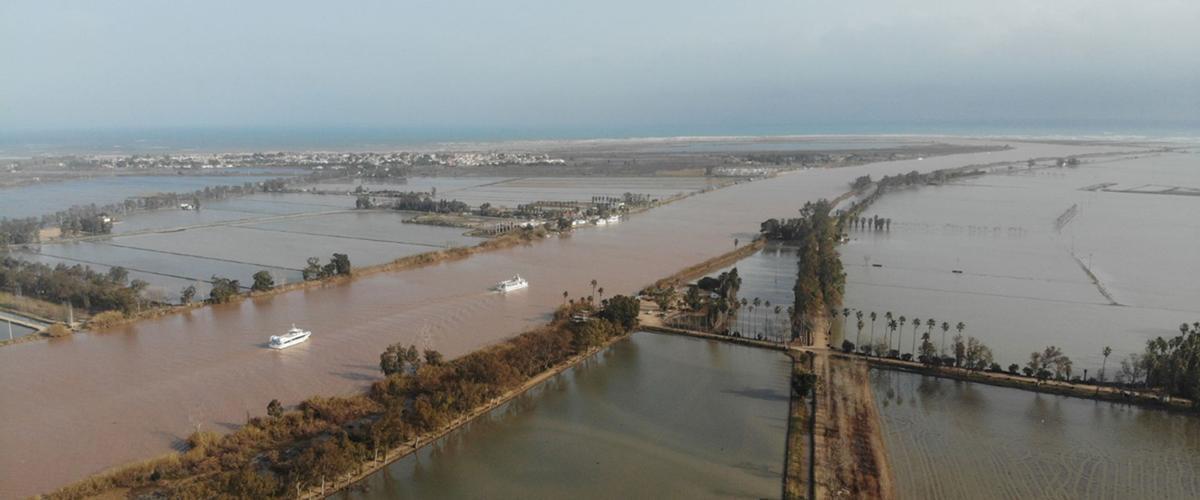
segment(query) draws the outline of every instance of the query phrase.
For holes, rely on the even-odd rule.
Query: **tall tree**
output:
[[[268,291],[274,288],[275,284],[271,273],[265,270],[256,272],[253,276],[253,283],[251,289],[258,292]]]
[[[945,351],[944,347],[946,335],[950,327],[949,322],[942,322],[941,328],[943,332],[942,341],[942,350],[943,355]]]
[[[871,329],[870,331],[871,339],[870,341],[873,346],[874,342],[874,334],[875,324],[877,317],[877,312],[872,311],[869,316],[871,323]]]
[[[1104,383],[1106,376],[1106,365],[1108,357],[1111,355],[1112,351],[1111,347],[1105,346],[1102,351],[1103,359],[1102,365],[1102,369],[1099,375],[1099,381]]]
[[[863,320],[864,314],[862,310],[859,310],[855,312],[856,319],[858,320],[858,334],[856,337],[856,344],[861,346],[861,334],[862,330],[865,325]]]

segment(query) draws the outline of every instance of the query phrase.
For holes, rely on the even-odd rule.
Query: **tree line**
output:
[[[1142,355],[1132,354],[1122,362],[1121,372],[1127,382],[1134,384],[1142,383],[1147,387],[1157,390],[1165,397],[1182,397],[1190,399],[1195,404],[1200,404],[1200,322],[1195,322],[1190,325],[1184,323],[1179,326],[1180,335],[1169,338],[1158,337],[1149,341]]]
[[[848,332],[848,318],[853,314],[856,319],[857,332],[854,343],[845,337],[841,346],[843,352],[911,361],[915,360],[927,366],[961,368],[973,371],[1007,372],[1014,375],[1022,374],[1044,380],[1083,381],[1077,377],[1073,377],[1073,362],[1057,346],[1050,346],[1040,351],[1031,353],[1030,360],[1024,367],[1014,363],[1005,369],[994,358],[991,348],[975,337],[962,335],[967,325],[961,321],[952,326],[950,322],[916,317],[910,319],[903,315],[895,315],[889,311],[880,316],[875,312],[855,311],[844,307],[841,311],[831,311],[835,317],[840,312],[843,319],[842,332]],[[879,319],[883,319],[883,330],[876,341],[876,324]],[[905,327],[909,323],[912,327],[909,343],[904,341]],[[957,331],[947,347],[947,335],[952,328]],[[870,328],[866,343],[862,342],[864,328],[868,327],[868,320]],[[941,331],[940,340],[934,338],[936,328]]]
[[[113,267],[105,274],[79,264],[71,266],[60,263],[53,266],[41,263],[27,261],[4,255],[0,260],[0,289],[17,294],[55,303],[67,302],[80,309],[92,312],[115,310],[131,312],[139,308],[138,295],[148,284],[142,280],[128,280],[128,271],[121,267]]]
[[[289,411],[275,399],[267,405],[267,417],[253,417],[240,429],[223,437],[210,432],[196,432],[187,439],[188,451],[136,464],[67,487],[50,496],[64,498],[93,495],[116,488],[142,488],[170,498],[289,498],[386,458],[390,450],[404,443],[419,444],[418,437],[435,431],[495,400],[532,378],[611,338],[628,334],[637,325],[638,300],[620,295],[608,299],[606,308],[592,313],[588,322],[568,321],[569,311],[560,311],[553,323],[522,334],[503,343],[449,361],[430,349],[418,356],[416,347],[389,346],[380,359],[385,378],[374,383],[367,394],[348,397],[312,397]]]
[[[1177,397],[1189,399],[1195,404],[1200,401],[1200,322],[1179,325],[1179,335],[1168,338],[1158,337],[1148,341],[1143,353],[1132,353],[1122,360],[1115,378],[1108,375],[1107,363],[1113,349],[1106,346],[1102,348],[1103,363],[1100,370],[1089,376],[1086,369],[1081,375],[1076,371],[1074,362],[1058,346],[1048,346],[1039,351],[1032,352],[1024,366],[1014,363],[1004,367],[994,360],[991,349],[977,338],[963,335],[966,324],[960,321],[952,327],[950,322],[898,316],[889,311],[881,317],[876,312],[854,311],[844,308],[833,312],[835,316],[840,312],[843,318],[843,332],[849,331],[847,323],[852,313],[856,320],[857,334],[853,342],[847,337],[841,344],[843,352],[920,362],[931,367],[943,366],[1024,376],[1038,379],[1151,389],[1164,398]],[[911,324],[911,344],[904,341],[905,324]],[[884,329],[876,341],[876,321],[883,318]],[[947,347],[946,335],[953,327],[957,332]],[[935,343],[935,329],[941,329],[941,340]],[[869,335],[863,343],[864,329],[869,325]]]
[[[770,240],[784,241],[797,245],[797,279],[793,289],[792,323],[793,337],[810,334],[816,323],[816,318],[825,314],[829,307],[840,304],[844,293],[845,275],[837,248],[840,237],[842,221],[831,214],[832,205],[828,200],[822,199],[815,202],[807,202],[800,210],[800,217],[782,220],[770,219],[760,224],[760,232]]]
[[[470,208],[466,203],[456,200],[434,199],[434,194],[422,192],[398,192],[390,197],[395,201],[391,202],[392,208],[399,210],[441,213],[456,213],[469,212]]]

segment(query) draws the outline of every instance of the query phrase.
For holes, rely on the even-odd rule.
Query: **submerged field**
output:
[[[536,201],[590,201],[593,196],[621,196],[626,193],[647,195],[653,198],[663,199],[676,195],[699,191],[720,185],[724,180],[701,177],[412,177],[405,184],[365,181],[324,182],[313,186],[321,190],[335,191],[340,190],[351,191],[361,185],[368,189],[430,192],[435,189],[439,198],[455,199],[474,206],[484,203],[510,207]]]
[[[477,244],[483,239],[465,236],[462,229],[403,223],[414,213],[387,211],[354,211],[355,197],[349,194],[263,193],[201,204],[201,211],[161,210],[129,215],[113,226],[113,237],[73,243],[47,244],[17,255],[48,264],[87,265],[104,272],[117,265],[129,269],[131,278],[148,282],[147,297],[162,301],[176,301],[182,288],[195,285],[201,297],[207,293],[212,276],[232,277],[249,287],[253,273],[264,270],[272,274],[277,284],[298,281],[309,256],[327,260],[334,252],[348,254],[354,266],[378,265],[395,259],[439,249]],[[366,188],[429,191],[436,188],[440,198],[459,199],[474,205],[485,203],[513,207],[536,200],[590,201],[593,196],[619,196],[628,192],[663,198],[705,189],[714,182],[702,178],[414,178],[405,184],[365,183]],[[348,181],[315,186],[324,191],[353,191],[361,183]]]
[[[397,498],[772,498],[780,495],[788,406],[789,358],[777,352],[689,338],[639,333],[412,455],[394,463],[365,480],[366,490],[340,493],[339,498],[372,499]]]
[[[1088,369],[1093,377],[1101,367],[1103,346],[1112,346],[1114,353],[1108,362],[1110,380],[1120,357],[1143,349],[1148,338],[1176,335],[1179,323],[1200,320],[1200,260],[1195,259],[1194,242],[1200,240],[1200,224],[1193,215],[1200,210],[1200,197],[1106,191],[1095,186],[1200,186],[1199,155],[1171,153],[1085,163],[1077,168],[1018,169],[936,187],[926,187],[887,194],[866,212],[893,219],[890,232],[851,231],[852,241],[841,248],[847,272],[846,306],[878,313],[877,338],[885,328],[884,312],[938,321],[932,337],[936,346],[942,343],[941,321],[949,322],[948,343],[960,321],[967,325],[964,334],[978,337],[991,347],[1000,365],[1025,364],[1030,352],[1055,344],[1074,360],[1076,375]],[[910,322],[898,340],[909,351],[914,330]],[[851,315],[847,334],[853,342],[857,335]]]
[[[44,183],[0,189],[0,216],[11,218],[40,216],[66,209],[73,205],[102,205],[121,202],[130,197],[172,192],[190,192],[210,187],[239,185],[294,175],[303,172],[296,169],[231,169],[225,174],[242,173],[247,175],[141,175],[103,176]]]
[[[1197,498],[1200,494],[1200,479],[1194,472],[1200,469],[1200,421],[1195,416],[1087,400],[885,370],[872,370],[871,381],[883,423],[886,446],[895,475],[898,499],[1015,498]]]

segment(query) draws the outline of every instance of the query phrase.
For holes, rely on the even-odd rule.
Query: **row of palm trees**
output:
[[[735,309],[745,309],[751,317],[748,325],[745,325],[741,314],[737,314],[737,322],[735,330],[741,333],[750,335],[756,338],[760,336],[773,338],[781,342],[784,336],[771,326],[780,324],[780,315],[786,312],[787,318],[791,318],[794,311],[794,306],[783,307],[777,304],[773,306],[770,300],[764,300],[756,297],[752,299],[743,298],[734,304]],[[759,324],[765,326],[765,332],[759,333]],[[751,327],[743,329],[743,325]],[[763,317],[760,320],[760,313]]]
[[[868,347],[875,344],[875,329],[879,315],[874,311],[866,312],[849,308],[843,308],[840,313],[843,318],[843,336],[846,331],[848,319],[853,312],[857,320],[856,324],[858,333],[856,337],[855,346],[862,346],[861,339],[863,330],[866,325],[864,318],[868,318],[870,322],[870,338],[866,352],[870,352]],[[895,339],[895,351],[901,351],[904,329],[910,321],[905,315],[896,316],[889,311],[884,313],[886,332],[884,338],[888,351],[892,350],[892,340]],[[923,321],[919,317],[911,318],[912,329],[910,353],[917,353],[917,330],[924,325],[927,329],[925,337],[931,337],[934,328],[939,326],[938,321],[932,318]],[[951,328],[951,323],[944,321],[939,324],[942,332],[942,337],[939,349],[939,355],[945,356],[946,335]],[[967,326],[964,322],[958,322],[954,327],[960,336]],[[835,317],[839,314],[838,310],[833,309],[830,316]]]
[[[579,297],[579,303],[592,303],[595,299],[598,293],[599,300],[603,303],[603,297],[606,290],[602,287],[598,287],[598,281],[595,279],[591,279],[590,284],[592,292],[588,297]],[[570,292],[565,290],[562,293],[563,301],[563,305],[572,304],[572,305],[576,303],[575,299],[570,299]]]

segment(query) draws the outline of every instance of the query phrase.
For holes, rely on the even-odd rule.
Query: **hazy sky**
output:
[[[701,0],[341,1],[101,1],[1,0],[0,5],[0,130],[172,126],[564,127],[597,128],[693,126],[727,128],[861,122],[1052,120],[1196,121],[1200,114],[1200,0],[847,0],[843,1]]]

